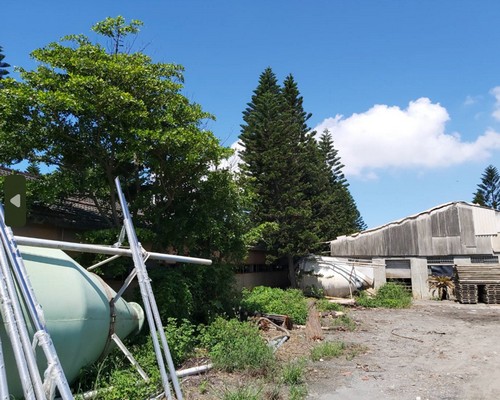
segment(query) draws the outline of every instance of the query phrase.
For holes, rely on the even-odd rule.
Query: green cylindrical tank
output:
[[[110,299],[116,294],[106,283],[96,275],[87,271],[61,250],[24,246],[19,246],[31,283],[38,301],[43,307],[46,325],[52,339],[64,371],[69,382],[76,378],[82,367],[93,363],[105,352],[110,333],[115,332],[121,339],[140,330],[144,321],[143,309],[137,303],[128,303],[122,299],[117,300],[114,308],[115,322],[111,323]],[[5,328],[0,315],[0,335],[4,353],[9,389],[9,393],[17,398],[23,395],[22,389],[18,376],[15,360]],[[39,370],[43,372],[46,368],[46,361],[40,348],[37,350]]]

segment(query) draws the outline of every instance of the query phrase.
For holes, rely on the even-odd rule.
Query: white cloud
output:
[[[319,135],[326,127],[331,132],[334,143],[345,166],[344,171],[346,175],[357,176],[365,178],[374,178],[377,171],[394,168],[440,168],[489,157],[492,150],[500,149],[500,134],[492,130],[487,131],[473,142],[462,141],[458,133],[449,134],[445,132],[446,122],[450,119],[447,110],[439,104],[434,104],[427,97],[410,102],[406,110],[396,106],[376,105],[364,113],[354,114],[347,118],[340,115],[326,119],[315,128]],[[494,89],[497,100],[500,103],[500,86]],[[500,104],[497,117],[500,119]]]
[[[468,95],[465,100],[463,104],[465,105],[463,106],[468,106],[473,105],[477,103],[477,98],[476,98],[472,96]]]
[[[494,110],[492,114],[492,115],[496,120],[500,120],[500,86],[497,86],[490,90],[490,94],[492,94],[495,98],[496,102],[495,100]]]
[[[234,150],[234,153],[227,159],[222,160],[218,167],[219,168],[224,169],[228,169],[234,173],[238,172],[239,170],[240,155],[239,154],[240,151],[243,150],[243,147],[239,141],[233,143],[230,147],[230,148]]]

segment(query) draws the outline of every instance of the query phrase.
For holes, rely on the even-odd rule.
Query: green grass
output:
[[[330,302],[330,301],[324,298],[320,299],[318,299],[315,304],[316,308],[319,312],[325,312],[332,311],[345,312],[345,307],[337,303]]]
[[[337,328],[341,330],[352,331],[356,330],[356,325],[355,321],[348,316],[346,315],[342,315],[331,320],[331,327]]]
[[[321,359],[326,360],[324,359],[329,359],[341,356],[346,348],[345,343],[340,341],[336,341],[334,342],[324,342],[312,348],[311,353],[311,359],[314,361],[318,361]]]
[[[376,296],[370,298],[365,292],[361,292],[359,296],[356,300],[357,304],[364,307],[377,308],[377,307],[384,308],[407,308],[411,306],[412,302],[412,295],[404,286],[394,283],[387,283],[378,289]]]
[[[260,394],[260,390],[250,387],[242,387],[233,391],[229,390],[226,390],[223,395],[222,400],[261,400]]]
[[[292,400],[302,400],[306,398],[308,393],[307,389],[305,385],[295,385],[290,387],[289,394],[289,399]]]
[[[283,382],[288,385],[296,385],[304,383],[305,365],[305,361],[303,358],[298,360],[292,361],[284,365],[281,372],[281,378]]]

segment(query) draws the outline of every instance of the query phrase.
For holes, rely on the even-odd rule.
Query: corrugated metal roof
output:
[[[346,236],[340,236],[336,239],[345,238],[354,238],[371,233],[378,232],[390,227],[400,225],[409,220],[413,220],[425,215],[429,215],[434,212],[458,205],[462,205],[471,208],[472,210],[476,210],[481,219],[491,219],[489,226],[486,220],[484,223],[480,223],[481,232],[494,232],[492,233],[483,233],[486,234],[495,234],[500,232],[500,212],[494,210],[490,208],[463,201],[456,201],[442,204],[432,208],[410,216],[388,223],[384,225]],[[477,230],[475,234],[479,234]]]

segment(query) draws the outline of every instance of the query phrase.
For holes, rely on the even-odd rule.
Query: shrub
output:
[[[273,288],[262,286],[258,286],[251,291],[244,289],[242,294],[243,296],[241,303],[242,308],[249,312],[282,314],[287,315],[297,324],[305,324],[307,317],[307,303],[306,299],[301,291],[297,289],[290,289],[284,290],[277,288]]]
[[[195,346],[197,345],[196,334],[195,336],[196,331],[195,326],[185,319],[181,321],[174,318],[168,318],[168,322],[164,328],[171,355],[175,366],[178,367],[194,353]]]
[[[272,350],[265,342],[260,335],[258,327],[247,322],[241,322],[235,319],[227,320],[219,317],[210,325],[202,329],[201,336],[202,344],[207,347],[211,359],[215,367],[230,372],[237,370],[245,370],[255,374],[267,372],[274,364],[274,356]]]
[[[357,303],[362,306],[367,307],[399,308],[406,308],[411,306],[412,302],[412,295],[404,286],[394,283],[387,283],[379,288],[375,297],[368,297],[365,292],[361,292],[359,297],[357,299]]]
[[[439,300],[447,300],[455,287],[454,283],[452,278],[448,276],[437,276],[431,275],[428,280],[430,288],[433,294],[435,294],[437,290]]]
[[[149,272],[157,304],[161,315],[162,321],[166,321],[170,317],[181,319],[186,319],[195,324],[207,324],[214,320],[217,315],[230,314],[237,305],[238,296],[234,288],[234,274],[230,266],[217,264],[209,266],[190,265],[162,266],[152,268]]]

